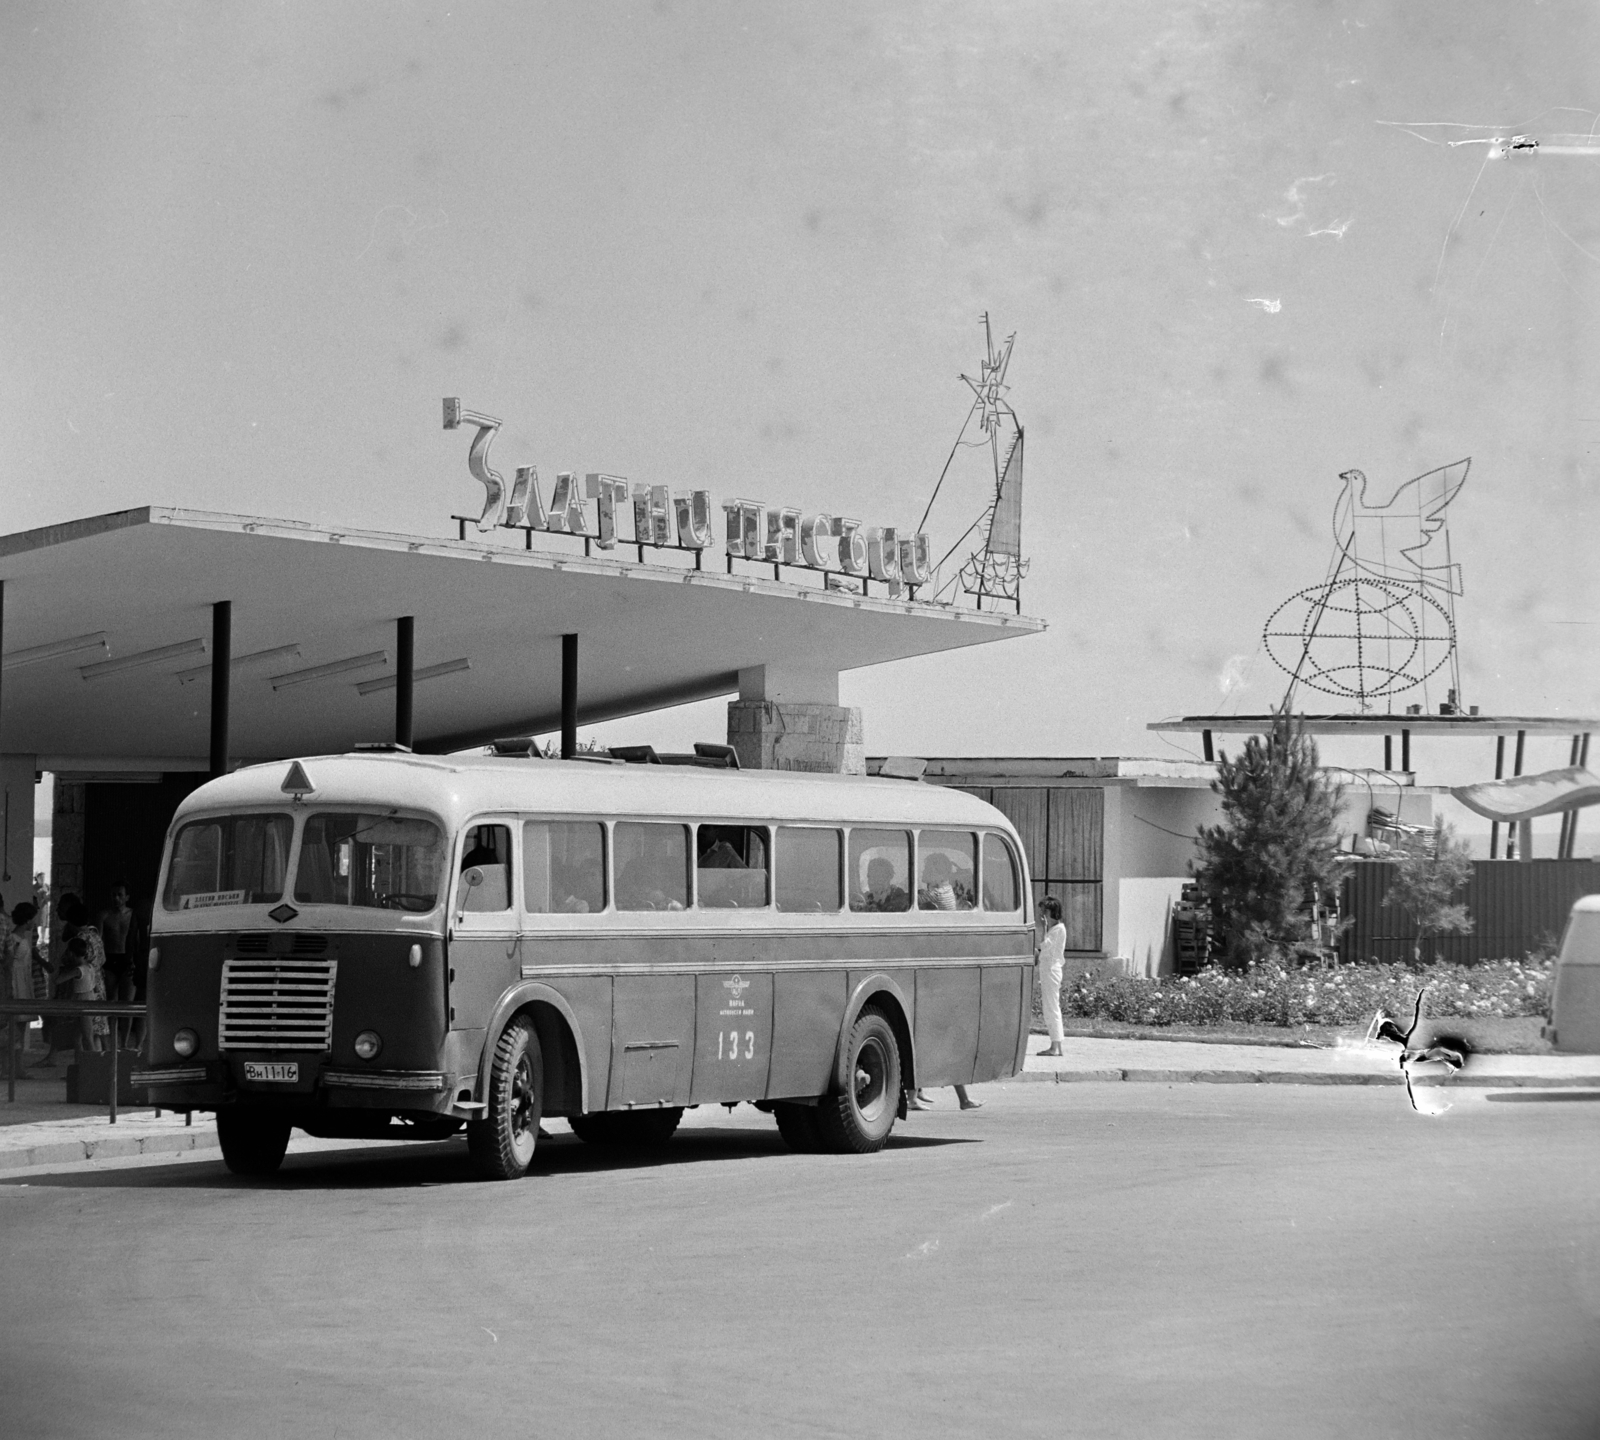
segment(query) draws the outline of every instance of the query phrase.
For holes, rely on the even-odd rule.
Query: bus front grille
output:
[[[221,1050],[285,1050],[329,1052],[330,1048],[337,960],[230,958],[224,961],[219,1026]]]

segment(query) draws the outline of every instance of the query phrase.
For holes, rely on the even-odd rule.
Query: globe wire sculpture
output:
[[[1326,580],[1292,595],[1271,614],[1263,630],[1263,643],[1272,659],[1296,684],[1344,699],[1354,699],[1364,712],[1374,701],[1416,688],[1449,664],[1453,700],[1460,692],[1453,599],[1462,592],[1460,567],[1452,561],[1445,511],[1466,480],[1471,457],[1406,481],[1383,505],[1368,501],[1368,480],[1360,470],[1342,472],[1343,488],[1334,508],[1335,553]]]

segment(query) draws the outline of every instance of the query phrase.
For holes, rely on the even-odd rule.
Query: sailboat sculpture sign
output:
[[[670,492],[668,487],[629,481],[621,476],[594,473],[559,472],[547,503],[535,466],[517,466],[509,491],[501,474],[489,465],[489,450],[502,421],[463,408],[458,397],[443,400],[443,428],[477,427],[468,455],[469,472],[485,487],[484,507],[476,525],[481,532],[505,528],[583,535],[605,550],[617,546],[619,516],[632,516],[633,545],[701,552],[716,548],[714,510],[724,512],[722,551],[729,557],[794,566],[884,582],[891,597],[915,597],[915,588],[927,584],[932,571],[930,541],[924,532],[903,536],[896,527],[866,526],[854,519],[742,499],[727,501],[716,507],[708,490]]]

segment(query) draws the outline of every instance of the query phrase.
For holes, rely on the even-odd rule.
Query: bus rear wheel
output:
[[[468,1150],[477,1172],[490,1179],[513,1179],[525,1176],[532,1162],[542,1117],[543,1091],[542,1055],[532,1019],[522,1014],[510,1023],[497,1041],[490,1068],[486,1119],[467,1123]]]
[[[826,1149],[844,1153],[871,1153],[883,1148],[896,1118],[901,1084],[901,1069],[898,1044],[893,1028],[883,1013],[870,1007],[864,1009],[852,1028],[847,1044],[846,1065],[847,1082],[843,1093],[824,1097],[816,1109],[817,1125]]]
[[[233,1174],[257,1177],[270,1176],[278,1170],[284,1157],[291,1132],[290,1122],[285,1118],[236,1106],[228,1106],[217,1110],[216,1123],[219,1143],[226,1166]]]
[[[791,1102],[774,1102],[772,1109],[781,1136],[790,1149],[799,1153],[818,1153],[825,1147],[818,1123],[818,1106]]]
[[[626,1112],[600,1112],[568,1117],[573,1132],[587,1144],[625,1148],[651,1149],[664,1145],[674,1134],[682,1118],[681,1106]]]

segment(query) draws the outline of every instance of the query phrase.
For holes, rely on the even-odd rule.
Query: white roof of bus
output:
[[[438,815],[454,828],[477,815],[492,813],[659,815],[716,821],[809,820],[839,823],[997,828],[1013,832],[1003,813],[962,790],[910,781],[800,772],[726,770],[684,766],[619,764],[482,756],[429,757],[392,754],[345,754],[300,759],[315,790],[305,801],[318,808],[389,806]],[[281,789],[293,761],[282,760],[245,768],[201,786],[179,805],[176,822],[194,813],[286,806],[292,798]]]

